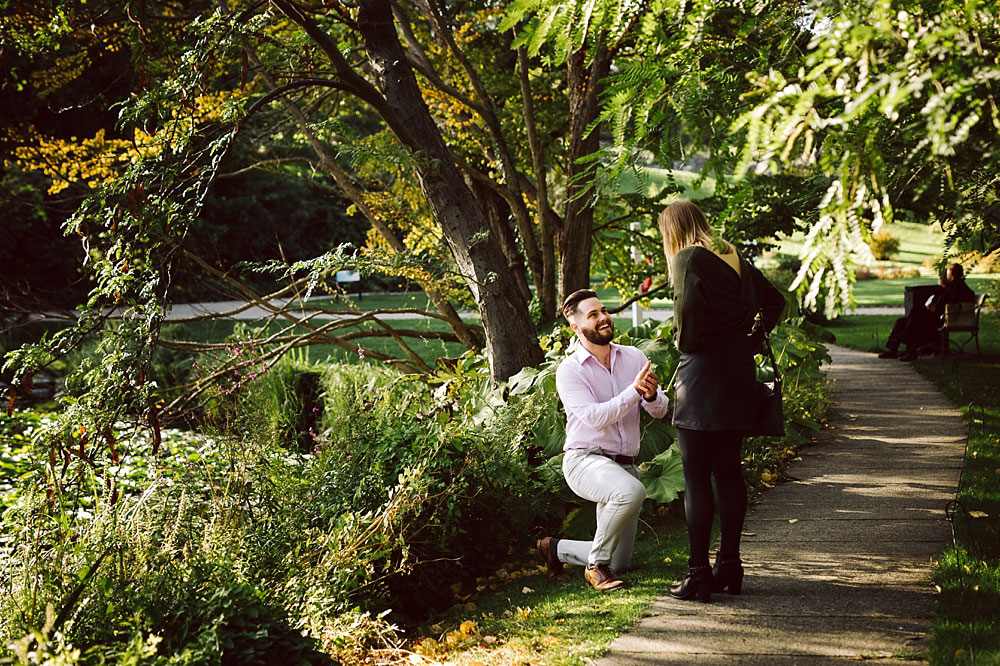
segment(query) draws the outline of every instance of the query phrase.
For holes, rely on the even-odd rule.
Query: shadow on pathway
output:
[[[829,424],[788,471],[796,479],[770,490],[748,516],[742,545],[746,572],[743,595],[715,594],[710,604],[678,601],[666,596],[655,601],[645,618],[615,641],[598,663],[603,666],[627,664],[684,664],[811,665],[856,662],[876,663],[924,653],[934,603],[933,560],[951,539],[943,508],[958,488],[967,428],[959,413],[934,386],[902,361],[877,359],[874,355],[831,346],[833,393]]]

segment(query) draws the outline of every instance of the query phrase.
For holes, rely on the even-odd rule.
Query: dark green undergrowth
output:
[[[674,502],[684,483],[670,425],[644,417],[641,468],[649,498],[632,591],[609,598],[591,594],[580,579],[561,587],[540,576],[530,548],[543,533],[590,537],[595,511],[567,490],[559,468],[565,423],[554,388],[554,368],[572,348],[568,329],[544,337],[548,360],[501,386],[490,385],[485,358],[471,354],[432,375],[403,375],[380,364],[321,363],[294,353],[252,380],[214,386],[199,414],[198,431],[163,430],[156,442],[144,424],[120,424],[117,437],[64,423],[66,413],[17,412],[0,420],[0,535],[0,644],[13,646],[6,663],[118,664],[274,664],[279,653],[292,663],[361,663],[407,654],[417,636],[482,650],[505,650],[556,663],[582,663],[637,618],[683,562],[684,531]],[[826,355],[815,330],[802,321],[786,323],[773,339],[786,379],[787,437],[750,439],[745,447],[747,478],[754,492],[774,483],[823,418],[827,397],[818,368]],[[668,324],[624,332],[619,340],[643,348],[666,379],[677,362]],[[432,632],[433,619],[445,626],[462,615],[480,626]],[[60,399],[70,406],[75,398],[70,390]]]
[[[915,369],[935,383],[963,414],[969,424],[969,441],[958,498],[963,508],[956,510],[955,531],[958,547],[948,547],[939,558],[935,579],[940,591],[932,633],[930,663],[943,665],[1000,664],[1000,313],[990,312],[983,315],[980,331],[983,359],[967,354],[946,357],[943,361],[935,357],[924,357],[913,363]],[[877,335],[884,341],[895,316],[850,316],[837,321],[830,328],[840,344],[869,352]],[[872,359],[874,363],[896,363],[900,361]]]

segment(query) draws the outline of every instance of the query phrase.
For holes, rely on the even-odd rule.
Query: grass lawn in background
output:
[[[854,284],[854,295],[857,307],[887,306],[892,307],[902,307],[904,303],[904,292],[906,287],[920,285],[932,285],[938,283],[935,275],[917,278],[903,278],[860,280]],[[989,290],[995,280],[1000,279],[1000,274],[975,274],[967,276],[967,283],[977,295]]]
[[[173,340],[184,340],[200,342],[223,342],[232,337],[237,327],[259,327],[263,322],[228,320],[215,320],[177,324],[168,324],[164,330],[164,337]],[[406,338],[407,344],[429,365],[433,367],[438,357],[459,357],[467,350],[461,343]],[[316,344],[290,352],[305,362],[359,362],[358,354],[330,344]],[[390,337],[373,337],[354,340],[368,349],[401,358],[407,357],[395,340]],[[449,331],[447,324],[438,320],[422,318],[394,320],[388,322],[394,329]],[[382,330],[370,321],[355,326],[339,329],[340,334],[361,330]],[[630,319],[616,316],[613,320],[618,333],[626,332],[632,327]],[[269,335],[283,328],[273,322],[268,328]],[[478,319],[466,318],[465,322],[475,325],[481,324]],[[372,363],[382,362],[367,357],[363,362]],[[561,319],[556,325],[563,325]],[[296,329],[301,333],[305,329]]]
[[[926,277],[861,280],[854,284],[854,294],[857,307],[903,307],[904,291],[907,286],[935,284],[937,280],[932,274]],[[362,310],[385,309],[412,307],[433,309],[422,292],[409,292],[407,293],[383,293],[366,296],[355,304]],[[1000,279],[1000,274],[975,274],[967,276],[967,283],[977,294],[987,290],[992,281]],[[616,289],[594,285],[599,297],[609,309],[617,307],[622,301]],[[654,309],[668,309],[673,307],[672,299],[664,297],[653,297],[650,307]],[[334,307],[343,307],[342,303],[338,304],[326,301],[321,302]]]
[[[981,361],[973,355],[957,355],[941,359],[926,356],[913,363],[914,368],[935,383],[963,414],[970,425],[970,437],[965,459],[959,499],[970,514],[958,513],[956,528],[959,548],[948,547],[938,560],[935,581],[941,590],[931,631],[930,659],[932,664],[972,664],[972,651],[977,664],[1000,664],[1000,312],[989,312],[982,315],[979,337],[984,357]],[[884,343],[895,317],[855,315],[836,320],[828,329],[837,337],[838,344],[865,351],[873,350],[875,340]],[[872,363],[900,363],[896,360],[880,360],[873,356]],[[969,412],[970,401],[979,404]]]
[[[646,167],[641,169],[639,174],[631,170],[623,172],[619,181],[619,192],[623,194],[641,194],[655,200],[662,191],[672,180],[685,188],[682,198],[695,200],[713,196],[716,182],[714,178],[707,177],[698,182],[700,174],[689,171],[651,167]]]
[[[351,298],[354,304],[361,311],[369,311],[379,309],[418,308],[437,312],[423,292],[384,292],[365,295],[361,300],[357,300],[352,294]],[[599,283],[591,286],[597,291],[598,296],[609,309],[616,307],[623,301],[616,289],[602,286]],[[309,301],[310,306],[348,309],[344,302],[325,298]],[[657,309],[672,307],[672,299],[666,298],[653,298],[651,307]],[[475,308],[468,308],[467,312],[475,312]]]
[[[221,342],[231,337],[237,327],[258,327],[264,322],[226,320],[170,324],[164,328],[164,336],[169,339],[188,340],[200,342]],[[405,338],[405,342],[427,363],[433,367],[436,359],[440,357],[458,357],[467,349],[460,343],[412,338]],[[330,344],[317,344],[294,351],[306,362],[359,362],[358,354]],[[355,340],[351,344],[360,344],[368,349],[401,358],[408,357],[395,340],[390,337],[371,337]],[[388,321],[394,329],[407,329],[419,331],[450,331],[447,324],[441,321],[424,318]],[[373,322],[364,322],[358,325],[336,330],[335,335],[361,330],[372,331],[381,329]],[[276,323],[268,325],[268,334],[272,334],[285,327]],[[478,320],[465,320],[471,324],[479,324]],[[325,321],[315,320],[316,325],[322,325]],[[368,358],[365,362],[381,362]],[[296,332],[306,332],[300,327]]]
[[[923,274],[934,277],[935,269],[922,266],[925,260],[943,255],[944,234],[927,224],[897,221],[882,228],[900,241],[900,251],[890,260],[876,261],[875,266],[887,267],[906,266],[920,268]],[[805,232],[800,232],[788,237],[778,239],[778,253],[797,257],[805,237]]]

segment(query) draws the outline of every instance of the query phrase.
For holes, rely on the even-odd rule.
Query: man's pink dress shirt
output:
[[[558,392],[567,414],[567,430],[564,450],[601,448],[605,454],[635,456],[639,453],[640,429],[639,404],[654,418],[661,418],[667,413],[669,402],[662,389],[658,388],[656,398],[648,403],[638,394],[633,385],[634,381],[647,359],[638,348],[611,343],[610,372],[581,343],[576,352],[562,362],[556,372],[556,383]]]

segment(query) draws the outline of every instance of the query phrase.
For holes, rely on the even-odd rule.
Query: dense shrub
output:
[[[764,269],[763,272],[770,282],[780,289],[787,290],[800,270],[801,262],[798,258],[785,255],[779,255],[776,263]]]
[[[882,231],[872,234],[869,244],[875,258],[879,260],[889,260],[899,252],[900,245],[900,241],[887,231]]]
[[[242,663],[252,663],[252,654],[268,654],[241,616],[227,617],[220,605],[251,609],[268,637],[266,644],[291,646],[288,626],[319,636],[336,636],[339,616],[355,607],[415,614],[452,601],[463,586],[521,550],[533,524],[561,511],[550,485],[529,465],[527,449],[540,411],[533,396],[503,401],[497,391],[485,391],[486,370],[425,382],[373,366],[328,366],[316,369],[287,363],[231,404],[226,433],[211,438],[165,433],[166,460],[125,463],[111,486],[92,476],[87,484],[53,485],[45,443],[35,442],[34,461],[17,465],[21,491],[11,496],[2,531],[9,536],[2,564],[16,593],[0,601],[0,638],[5,644],[45,624],[45,607],[71,608],[73,621],[51,628],[84,655],[110,656],[130,636],[161,636],[157,654],[191,655],[189,663],[215,663],[203,644],[230,646],[218,654],[240,654]],[[275,385],[299,386],[302,376],[319,373],[321,417],[309,454],[291,452],[273,443],[274,423],[261,409],[273,404]],[[120,443],[121,450],[148,450],[146,443]],[[73,594],[74,581],[81,581],[86,595]]]

